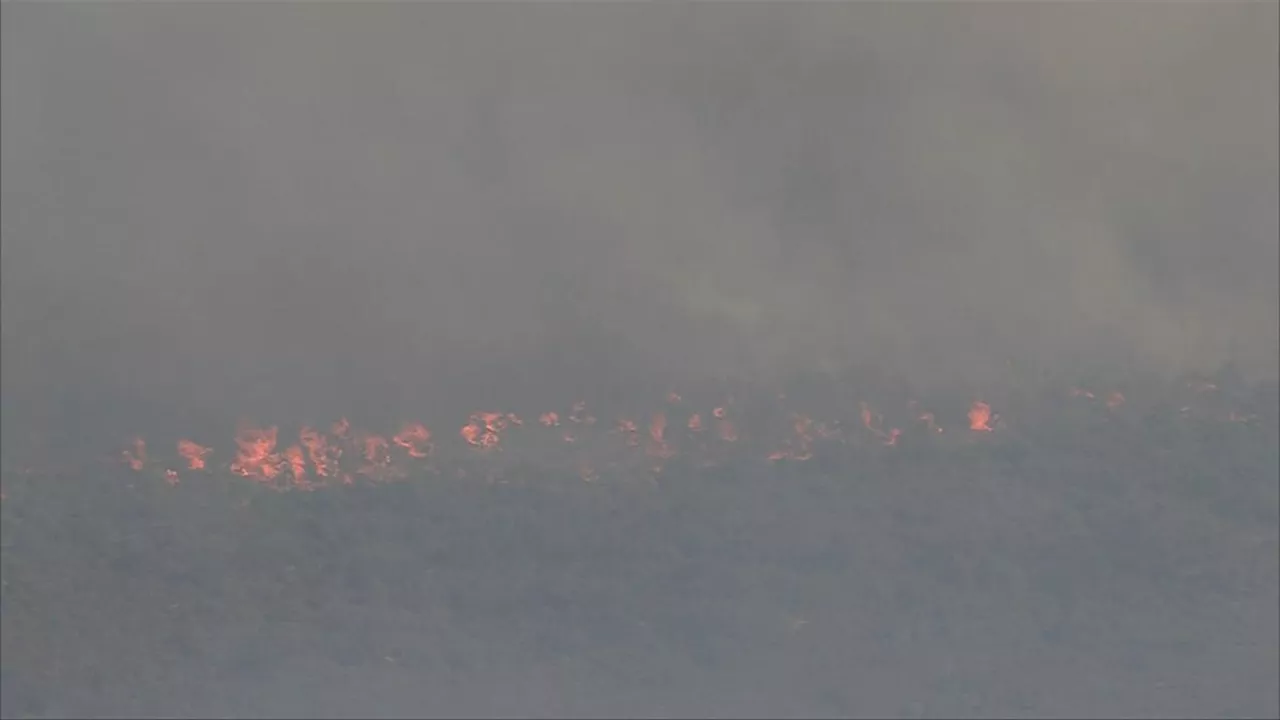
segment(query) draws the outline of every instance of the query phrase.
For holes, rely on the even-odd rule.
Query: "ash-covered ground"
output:
[[[1170,386],[1118,408],[1072,403],[1055,392],[1027,399],[991,433],[905,436],[899,446],[816,444],[809,460],[762,462],[751,451],[711,468],[671,458],[660,473],[638,467],[584,481],[572,468],[506,463],[503,474],[434,472],[381,483],[282,493],[221,470],[171,483],[121,463],[71,470],[7,469],[3,480],[2,709],[5,717],[114,716],[1021,716],[1274,717],[1280,705],[1277,610],[1280,498],[1275,387],[1215,388],[1216,400]]]

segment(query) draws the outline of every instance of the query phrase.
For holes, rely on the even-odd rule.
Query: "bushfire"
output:
[[[474,411],[455,431],[438,435],[420,421],[404,422],[393,434],[383,435],[354,428],[344,417],[323,430],[301,424],[286,440],[278,425],[240,424],[230,442],[221,445],[191,438],[178,440],[173,454],[154,450],[141,436],[130,439],[118,457],[133,471],[155,473],[174,485],[186,477],[207,477],[224,472],[275,490],[311,491],[326,487],[398,481],[426,473],[468,474],[462,466],[471,461],[485,463],[487,478],[524,461],[557,463],[574,470],[584,481],[595,481],[611,470],[637,470],[658,475],[673,461],[705,467],[734,462],[806,462],[824,447],[891,452],[916,442],[952,442],[986,442],[1009,431],[1008,421],[985,400],[973,399],[963,413],[953,410],[947,423],[912,399],[890,421],[869,402],[856,403],[856,423],[788,411],[785,423],[744,423],[744,413],[731,398],[699,408],[672,391],[656,406],[637,415],[620,415],[600,424],[582,400],[560,409],[543,409],[533,414],[538,421],[526,424],[517,413],[498,409]],[[1127,401],[1121,392],[1070,389],[1067,401],[1090,403],[1103,416],[1118,413]],[[1249,423],[1254,417],[1232,410],[1226,420]]]

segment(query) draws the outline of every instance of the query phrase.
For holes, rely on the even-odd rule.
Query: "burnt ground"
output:
[[[502,484],[455,478],[418,478],[388,486],[277,495],[225,477],[170,486],[123,469],[6,473],[3,518],[0,700],[4,717],[105,716],[586,716],[1133,716],[1276,717],[1280,710],[1278,442],[1273,390],[1256,400],[1265,412],[1248,422],[1228,422],[1150,411],[1106,425],[1064,412],[1046,412],[987,442],[905,446],[895,452],[823,453],[804,463],[744,463],[709,470],[671,464],[660,478],[609,476],[588,484],[568,473],[524,467]]]

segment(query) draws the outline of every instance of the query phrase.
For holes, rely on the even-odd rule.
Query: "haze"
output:
[[[1175,372],[1234,363],[1253,378],[1277,375],[1277,6],[1273,3],[1133,5],[621,4],[477,5],[5,4],[3,58],[3,312],[5,397],[81,382],[113,397],[248,413],[273,407],[414,406],[487,400],[485,393],[586,392],[650,377],[751,376],[876,364],[926,382],[996,383],[1011,362],[1053,369],[1088,363]]]
[[[0,394],[4,416],[5,714],[359,715],[846,714],[1274,715],[1278,704],[1275,382],[1280,361],[1280,43],[1278,3],[6,3],[2,4]],[[324,426],[341,416],[381,434],[418,419],[470,454],[453,431],[477,408],[535,413],[579,400],[646,402],[723,380],[765,384],[791,377],[876,376],[950,391],[955,407],[928,405],[948,428],[934,446],[908,435],[893,449],[873,439],[833,461],[769,464],[745,432],[740,452],[761,462],[704,471],[673,461],[669,476],[591,481],[526,467],[527,486],[421,476],[399,484],[274,495],[229,471],[162,479],[179,435],[216,446],[218,469],[233,458],[231,421]],[[1113,379],[1223,370],[1271,384],[1256,394],[1187,395],[1222,416],[1210,423],[1162,395],[1107,407]],[[1080,375],[1099,377],[1094,401],[1060,395],[993,432],[966,434],[965,409],[1000,386]],[[100,463],[72,472],[9,459],[38,445],[103,447],[116,457],[135,432],[154,450],[154,476]]]

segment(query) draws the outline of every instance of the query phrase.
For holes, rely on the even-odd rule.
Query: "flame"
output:
[[[860,413],[863,424],[866,428],[875,432],[876,430],[873,413],[867,404],[864,402],[860,404]]]
[[[659,411],[652,414],[649,430],[650,439],[648,449],[649,455],[657,459],[669,459],[674,454],[665,438],[667,419],[663,412]]]
[[[418,459],[423,459],[428,457],[432,451],[431,433],[422,423],[407,423],[393,438],[393,442],[398,446],[404,448],[410,457]]]
[[[650,438],[655,443],[663,443],[664,439],[666,423],[666,419],[664,414],[660,412],[656,412],[651,416],[650,431]]]
[[[403,470],[393,466],[390,454],[390,444],[384,436],[373,434],[362,435],[361,442],[363,463],[356,473],[374,481],[383,481],[403,476]]]
[[[479,411],[471,413],[456,440],[446,436],[441,445],[422,422],[404,422],[394,434],[385,435],[354,429],[344,417],[331,425],[328,432],[301,425],[295,442],[280,450],[278,426],[239,425],[234,436],[234,456],[215,467],[211,448],[193,439],[178,440],[174,458],[151,458],[142,436],[131,439],[119,457],[134,471],[154,470],[165,483],[176,484],[185,472],[205,472],[217,467],[276,491],[309,490],[340,484],[375,483],[406,477],[422,460],[433,459],[430,470],[502,481],[505,451],[475,469],[448,465],[462,450],[504,450],[508,434],[523,434],[521,418],[513,412]],[[634,468],[644,463],[659,473],[668,459],[679,456],[693,466],[709,466],[748,456],[759,443],[732,446],[740,437],[729,405],[684,410],[684,398],[668,392],[666,409],[651,412],[645,425],[619,415],[614,428],[603,434],[590,429],[595,421],[583,400],[573,403],[564,428],[557,412],[543,412],[536,423],[550,432],[533,431],[509,452],[564,440],[573,449],[546,454],[556,462],[568,462],[563,468],[592,483],[600,477],[600,468]],[[902,430],[887,425],[882,415],[864,401],[856,409],[863,429],[848,433],[843,417],[817,419],[798,412],[789,414],[787,428],[773,437],[772,452],[760,453],[770,460],[804,461],[813,457],[820,442],[863,447],[854,440],[866,433],[888,449],[900,445]],[[1204,408],[1193,402],[1179,410],[1179,417],[1204,415],[1220,422],[1256,423],[1258,416],[1226,408]],[[974,400],[967,412],[970,432],[993,432],[1000,418],[985,401]],[[1069,395],[1116,410],[1126,402],[1123,393],[1070,388]],[[906,403],[907,416],[934,434],[944,430],[933,415],[911,400]],[[752,425],[747,431],[765,443],[771,439],[766,430]]]
[[[880,427],[883,423],[882,418],[878,413],[874,413],[867,403],[863,402],[860,405],[860,413],[863,425],[875,435],[886,445],[892,446],[896,445],[901,432],[898,428],[892,428],[887,433]],[[925,413],[932,420],[932,414]]]
[[[146,445],[144,439],[137,437],[132,440],[132,449],[127,449],[122,452],[122,456],[132,469],[136,471],[141,471],[146,463]]]
[[[324,477],[331,477],[337,475],[338,463],[341,453],[341,448],[330,445],[326,437],[310,427],[305,426],[300,430],[299,437],[301,445],[305,448],[317,476]]]
[[[506,414],[494,412],[478,412],[472,414],[469,423],[461,429],[460,434],[468,444],[487,450],[498,448],[500,441],[500,433],[507,427],[508,421]]]
[[[177,447],[179,455],[186,460],[190,470],[202,470],[206,469],[206,463],[205,456],[211,452],[210,448],[202,446],[190,440],[183,439],[178,441]]]
[[[482,431],[481,426],[477,422],[473,421],[462,427],[459,433],[467,443],[474,446],[481,446],[481,441],[480,439]]]
[[[242,425],[235,440],[238,447],[237,457],[231,466],[231,472],[262,481],[273,480],[280,472],[280,457],[275,451],[277,440],[277,426],[261,429]]]
[[[381,436],[375,435],[368,435],[363,438],[364,458],[369,465],[376,466],[382,466],[390,463],[390,458],[388,453],[389,447],[387,440]]]
[[[991,407],[986,403],[975,399],[968,412],[969,425],[970,431],[991,432],[994,431],[990,424],[992,418]]]
[[[307,479],[306,465],[303,450],[300,445],[291,445],[285,451],[284,456],[289,467],[294,485],[300,489],[305,490],[312,490],[315,486]]]

